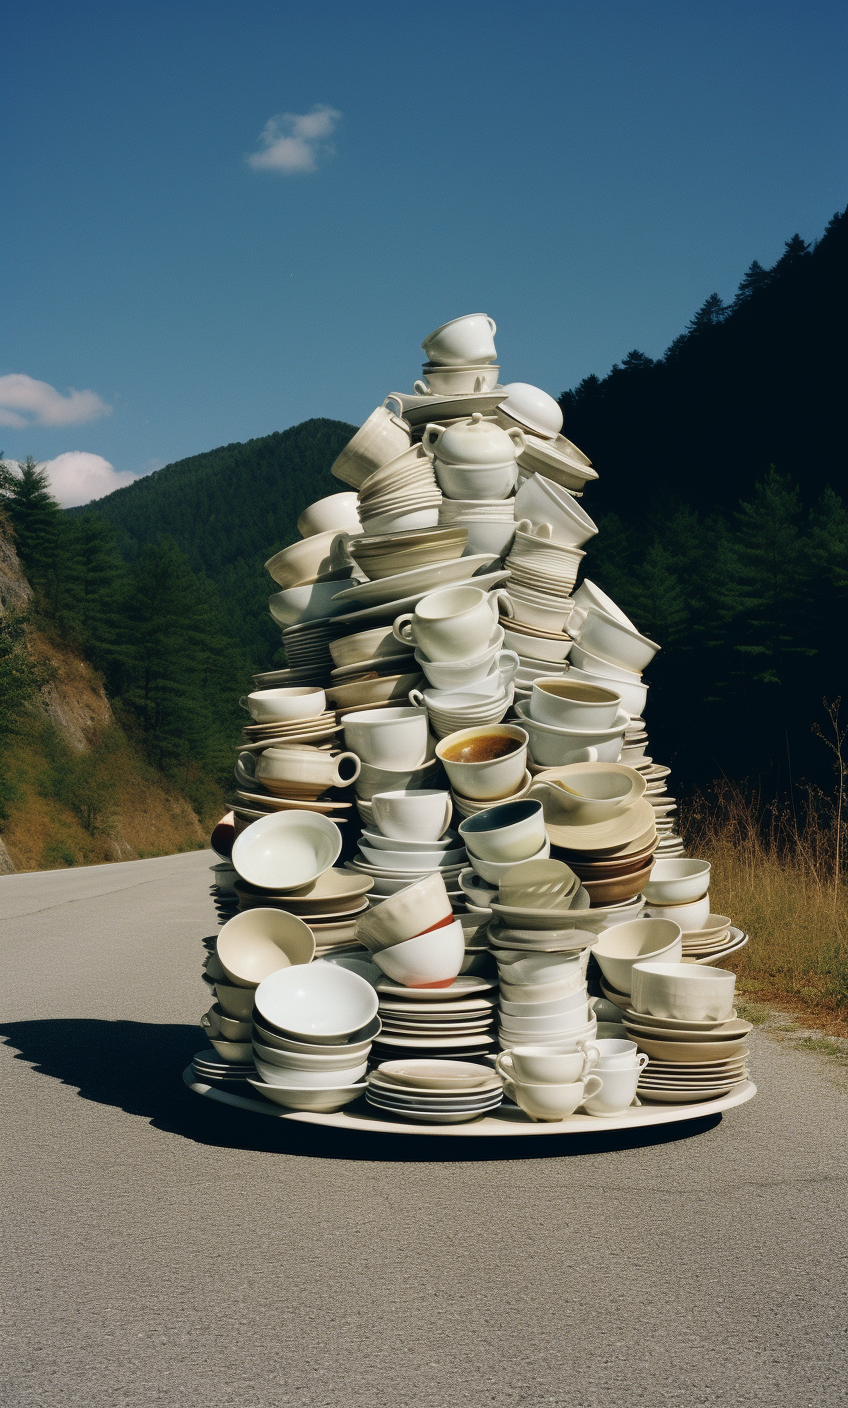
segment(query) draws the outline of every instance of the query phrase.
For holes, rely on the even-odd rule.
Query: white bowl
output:
[[[523,660],[527,657],[543,663],[549,660],[555,664],[567,659],[573,644],[569,638],[562,640],[552,636],[530,635],[509,627],[504,627],[504,644]]]
[[[364,1053],[357,1049],[350,1051],[343,1047],[335,1047],[316,1054],[282,1049],[261,1043],[254,1035],[253,1050],[259,1058],[267,1063],[284,1069],[326,1074],[330,1071],[346,1071],[359,1067],[366,1058]]]
[[[551,531],[551,541],[578,548],[598,532],[597,526],[568,492],[551,480],[539,474],[535,474],[523,480],[516,493],[515,506],[515,516],[517,520],[528,519],[534,527],[549,524]]]
[[[642,681],[641,672],[624,668],[588,650],[581,641],[575,639],[571,654],[570,664],[591,674],[603,676],[605,680],[616,680],[627,684],[640,685]]]
[[[396,893],[391,895],[376,909],[371,909],[357,919],[357,940],[373,951],[399,944],[420,934],[447,918],[452,911],[443,876],[437,870],[421,880],[401,887]]]
[[[641,962],[634,965],[632,976],[633,981],[632,1004],[634,1010],[658,1017],[697,1021],[722,1021],[728,1019],[733,1008],[736,975],[728,970],[679,962]]]
[[[504,415],[511,425],[513,421],[546,439],[553,439],[561,432],[563,421],[562,411],[557,401],[542,389],[523,382],[515,382],[504,385],[505,397],[498,407],[498,420]]]
[[[569,1032],[536,1033],[532,1037],[532,1045],[547,1046],[553,1050],[563,1052],[574,1052],[582,1048],[595,1037],[598,1023],[593,1019],[585,1027]],[[509,1034],[501,1029],[499,1033],[499,1042],[502,1049],[507,1050],[528,1044],[528,1035]]]
[[[264,1023],[302,1041],[338,1044],[371,1021],[377,1015],[378,1001],[376,992],[366,980],[353,973],[333,965],[318,963],[281,969],[262,982],[255,992],[256,1009]]]
[[[301,513],[297,521],[298,530],[305,539],[330,530],[338,533],[360,534],[362,530],[357,511],[357,494],[353,490],[327,496],[312,504]]]
[[[304,1111],[311,1110],[325,1112],[337,1110],[350,1103],[365,1091],[366,1085],[365,1081],[352,1085],[344,1086],[334,1085],[321,1088],[306,1088],[282,1087],[259,1081],[247,1081],[257,1092],[274,1103],[293,1109]]]
[[[584,998],[580,1004],[555,1016],[515,1017],[500,1012],[500,1028],[507,1035],[514,1037],[571,1033],[584,1030],[588,1025],[588,1000]]]
[[[493,340],[497,325],[487,314],[473,313],[449,320],[426,337],[421,345],[431,364],[442,367],[458,365],[487,364],[495,360],[496,352]]]
[[[390,947],[381,949],[373,954],[374,961],[392,980],[411,988],[449,986],[459,973],[465,958],[465,945],[462,925],[458,919],[451,924],[423,933]]]
[[[605,612],[632,630],[636,630],[635,625],[608,595],[588,579],[584,578],[580,586],[573,594],[574,603],[585,612],[594,606]]]
[[[269,600],[269,608],[272,616],[278,625],[284,628],[307,621],[320,619],[344,612],[346,603],[334,603],[335,596],[349,587],[351,582],[345,580],[319,582],[295,587],[272,594]]]
[[[362,1060],[367,1054],[373,1041],[380,1034],[381,1024],[379,1016],[375,1016],[368,1024],[352,1033],[346,1041],[341,1043],[303,1042],[267,1028],[255,1020],[253,1026],[253,1040],[266,1048],[299,1055],[332,1056],[338,1055],[351,1060],[357,1054]],[[337,960],[316,960],[316,966],[325,962],[335,967]]]
[[[472,688],[476,683],[485,679],[489,674],[493,664],[503,647],[504,633],[500,627],[496,627],[485,651],[469,659],[460,661],[432,661],[420,649],[416,649],[414,656],[416,662],[424,672],[433,687],[440,690],[454,691]]]
[[[254,1053],[254,1063],[259,1074],[266,1083],[282,1088],[293,1089],[326,1088],[330,1082],[337,1087],[354,1085],[366,1075],[368,1067],[368,1060],[361,1060],[354,1066],[330,1070],[310,1070],[287,1068],[264,1060]]]
[[[498,963],[501,980],[513,990],[507,995],[510,1000],[522,1002],[526,1001],[549,1000],[567,995],[579,989],[584,982],[586,966],[580,954],[528,954],[505,961],[503,954],[498,953]],[[520,989],[533,988],[533,992],[526,995]],[[541,994],[542,989],[546,990],[543,998]]]
[[[421,848],[416,851],[399,851],[378,849],[365,845],[360,840],[360,850],[370,864],[388,870],[421,872],[453,867],[465,861],[465,848],[444,851],[424,849],[427,843],[421,843]]]
[[[681,930],[687,931],[700,929],[706,924],[711,908],[710,896],[707,894],[694,901],[690,901],[683,904],[668,905],[650,904],[646,905],[645,914],[652,918],[668,920],[680,926]]]
[[[517,703],[514,708],[520,724],[527,730],[531,757],[534,763],[543,768],[585,761],[617,762],[621,752],[623,735],[630,716],[620,713],[615,727],[605,730],[572,730],[539,723],[529,718],[525,704]]]
[[[553,726],[581,730],[597,728],[604,729],[611,727],[621,707],[621,694],[604,687],[589,684],[566,677],[543,678],[534,680],[529,707],[530,716],[537,722]]]
[[[709,862],[695,859],[671,858],[655,860],[649,882],[642,889],[648,904],[678,904],[700,900],[708,889],[711,866]]]
[[[253,987],[279,968],[311,962],[315,949],[315,940],[311,929],[295,915],[279,909],[257,907],[238,913],[221,928],[216,941],[216,953],[229,980],[237,986]]]
[[[579,642],[592,652],[623,668],[633,671],[642,671],[651,661],[660,648],[658,644],[618,621],[592,605],[579,628]]]
[[[226,1015],[242,1022],[249,1021],[252,1015],[255,989],[251,987],[245,987],[217,982],[215,986],[217,1001]]]
[[[502,803],[466,818],[459,825],[459,836],[471,854],[492,862],[515,862],[536,854],[544,844],[546,834],[541,802],[529,799]]]
[[[500,1010],[509,1017],[514,1018],[559,1016],[582,1008],[587,1001],[585,982],[579,989],[563,997],[532,1001],[517,1001],[504,998],[502,992],[500,998]]]
[[[210,1043],[220,1057],[226,1061],[239,1064],[250,1062],[253,1058],[251,1042],[238,1042],[210,1036]]]
[[[338,536],[338,530],[332,529],[299,540],[275,554],[265,562],[265,569],[281,588],[286,589],[314,581],[317,577],[339,567],[335,557],[331,560],[331,548]]]
[[[574,680],[611,689],[620,695],[622,708],[632,717],[640,716],[647,702],[648,686],[638,681],[638,676],[636,683],[601,673],[600,666],[597,673],[577,666],[576,657],[579,647],[575,641],[569,656],[568,677]]]
[[[665,919],[638,918],[615,926],[602,932],[592,951],[608,983],[620,993],[630,993],[633,964],[650,959],[678,964],[682,958],[682,942],[680,926]]]
[[[528,860],[535,860],[547,858],[550,854],[550,838],[546,835],[544,843],[535,854],[522,860],[507,862],[494,862],[483,860],[475,856],[469,855],[469,859],[475,871],[485,880],[494,885],[498,885],[514,869],[516,865],[523,864]]]
[[[480,499],[506,499],[511,493],[518,477],[518,467],[514,459],[500,464],[474,466],[444,462],[437,457],[433,463],[440,489],[448,498],[469,500]]]
[[[406,769],[391,769],[362,762],[360,773],[354,784],[354,791],[359,799],[369,802],[375,793],[415,790],[421,788],[427,789],[438,766],[436,758],[429,758],[418,767]]]
[[[517,624],[525,624],[550,633],[564,633],[571,610],[568,598],[558,599],[552,597],[537,599],[537,594],[530,589],[524,589],[511,582],[506,592],[514,609],[514,619]]]
[[[293,810],[274,813],[251,823],[235,840],[232,853],[233,864],[241,877],[256,886],[277,891],[288,891],[306,887],[333,866],[341,850],[341,834],[336,824],[320,813]]]

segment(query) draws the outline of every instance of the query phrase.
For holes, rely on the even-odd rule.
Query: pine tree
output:
[[[60,533],[61,510],[50,489],[47,471],[30,456],[18,463],[18,473],[5,476],[2,488],[6,509],[14,532],[17,552],[26,573],[32,585],[45,591],[51,577]]]
[[[723,322],[728,314],[729,310],[722,300],[718,293],[713,293],[707,298],[687,325],[687,329],[690,335],[696,335]]]
[[[750,299],[754,294],[768,286],[772,279],[772,273],[761,265],[757,260],[753,260],[740,282],[733,304],[734,309]]]

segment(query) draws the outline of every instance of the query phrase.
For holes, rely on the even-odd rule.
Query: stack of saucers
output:
[[[220,924],[231,917],[238,909],[238,897],[235,892],[234,883],[237,877],[237,873],[229,861],[220,861],[209,868],[213,874],[213,882],[210,889]]]
[[[382,1026],[380,1038],[375,1044],[375,1056],[428,1056],[436,1060],[460,1056],[480,1056],[492,1051],[494,1044],[496,1005],[494,981],[481,975],[461,974],[444,988],[410,988],[387,979],[378,984],[379,1010]]]
[[[418,568],[436,565],[460,559],[467,545],[467,534],[462,526],[447,525],[425,530],[408,530],[353,538],[348,545],[350,555],[367,579],[374,581],[392,577]]]
[[[356,940],[370,951],[374,963],[394,982],[405,988],[439,989],[449,987],[460,971],[466,953],[462,925],[453,915],[451,899],[441,871],[434,870],[429,875],[411,883],[407,882],[356,919]]]
[[[492,679],[494,687],[491,693],[481,687],[470,687],[465,691],[426,689],[422,693],[415,688],[410,691],[410,702],[421,703],[427,708],[428,721],[433,733],[440,739],[461,729],[500,722],[509,710],[515,697],[510,676],[516,666],[512,663],[511,671],[502,674],[498,671],[482,682],[487,685]]]
[[[634,965],[632,973],[632,1004],[623,1014],[623,1022],[631,1039],[650,1058],[637,1087],[641,1097],[663,1102],[678,1103],[716,1098],[747,1079],[745,1060],[748,1054],[747,1038],[752,1025],[737,1018],[733,1006],[735,975],[726,970],[675,963],[642,962]]]
[[[416,444],[370,474],[359,487],[358,513],[366,535],[435,526],[438,522],[441,496],[434,472],[432,458],[421,444]]]
[[[682,930],[682,953],[684,961],[709,965],[745,946],[748,941],[747,935],[739,928],[732,925],[729,917],[709,913],[702,929]]]
[[[246,1059],[235,1061],[221,1059],[213,1048],[207,1048],[195,1054],[192,1060],[193,1070],[199,1081],[211,1085],[234,1083],[244,1083],[256,1076],[256,1069],[251,1055]],[[246,1043],[246,1050],[251,1051],[250,1043]]]
[[[374,883],[371,877],[356,874],[345,868],[332,868],[324,873],[312,886],[301,892],[276,891],[251,885],[241,879],[235,883],[242,911],[270,908],[294,915],[311,929],[316,943],[316,956],[322,957],[329,953],[351,951],[361,947],[355,936],[356,918],[368,909],[367,896]]]
[[[575,582],[580,563],[585,554],[580,548],[553,540],[537,531],[522,531],[530,528],[529,522],[523,519],[516,532],[510,553],[504,563],[510,570],[516,583],[550,596],[568,597]]]
[[[438,1061],[409,1059],[385,1061],[369,1077],[366,1098],[370,1107],[395,1116],[420,1122],[437,1124],[462,1123],[477,1119],[497,1108],[504,1097],[501,1079],[487,1066],[461,1061],[442,1060]]]
[[[529,792],[543,802],[546,826],[555,856],[568,864],[581,880],[593,908],[607,908],[635,903],[651,874],[657,838],[653,810],[644,797],[645,782],[638,772],[619,763],[576,763],[539,772]]]
[[[299,673],[308,673],[320,684],[332,666],[329,644],[333,634],[330,619],[323,619],[292,626],[282,631],[282,639],[288,665]],[[339,586],[340,591],[344,586],[343,581]]]
[[[363,1091],[372,1038],[379,1032],[376,992],[364,977],[334,964],[319,962],[303,967],[292,967],[274,972],[256,988],[253,1051],[260,1080],[251,1080],[252,1087],[272,1102],[299,1110],[337,1110],[358,1097]]]

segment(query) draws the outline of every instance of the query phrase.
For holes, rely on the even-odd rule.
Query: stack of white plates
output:
[[[494,697],[475,693],[473,687],[469,687],[467,693],[427,690],[424,695],[430,729],[440,739],[461,729],[498,723],[504,718],[514,701],[514,688],[511,684]],[[433,702],[440,693],[457,702],[454,707],[447,708]]]
[[[326,619],[293,626],[282,631],[282,639],[287,661],[291,668],[300,672],[308,670],[322,675],[332,668],[332,659],[329,652],[329,643],[332,633],[330,621]]]
[[[751,1024],[733,1016],[724,1020],[671,1019],[638,1012],[629,1006],[624,1011],[622,1020],[629,1037],[650,1058],[640,1078],[639,1094],[653,1100],[672,1102],[713,1098],[747,1079],[745,1060],[749,1053],[746,1038],[752,1029]]]
[[[323,712],[315,718],[286,722],[278,722],[246,725],[243,730],[243,737],[249,745],[256,745],[253,751],[261,751],[276,744],[304,743],[309,744],[316,744],[332,738],[343,726],[337,723],[335,711],[331,709]],[[282,784],[278,784],[281,790],[285,790]],[[240,751],[245,747],[241,744]]]
[[[418,1060],[393,1060],[385,1063],[370,1075],[366,1092],[366,1100],[373,1109],[418,1122],[441,1124],[466,1122],[479,1118],[497,1108],[503,1099],[503,1088],[500,1079],[491,1068],[470,1062]]]
[[[252,1060],[241,1062],[230,1062],[223,1060],[212,1047],[198,1052],[192,1059],[193,1070],[200,1081],[211,1084],[226,1082],[245,1082],[256,1077],[256,1070]]]
[[[443,1058],[481,1055],[493,1049],[496,1002],[493,992],[495,985],[489,978],[467,973],[459,975],[448,988],[409,988],[386,979],[377,985],[382,1032],[375,1043],[375,1054],[385,1058],[402,1056]]]

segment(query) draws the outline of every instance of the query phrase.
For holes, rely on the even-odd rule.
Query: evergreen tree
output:
[[[729,309],[723,302],[718,293],[713,293],[707,298],[687,325],[687,329],[690,334],[696,335],[723,322],[728,315]]]
[[[18,473],[7,474],[0,489],[3,493],[5,507],[14,532],[16,550],[32,586],[46,592],[54,576],[54,567],[61,528],[61,510],[50,489],[47,471],[30,456],[18,463]]]
[[[757,292],[768,286],[772,279],[772,272],[766,269],[755,259],[746,271],[739,285],[733,306],[735,308],[746,302]]]

